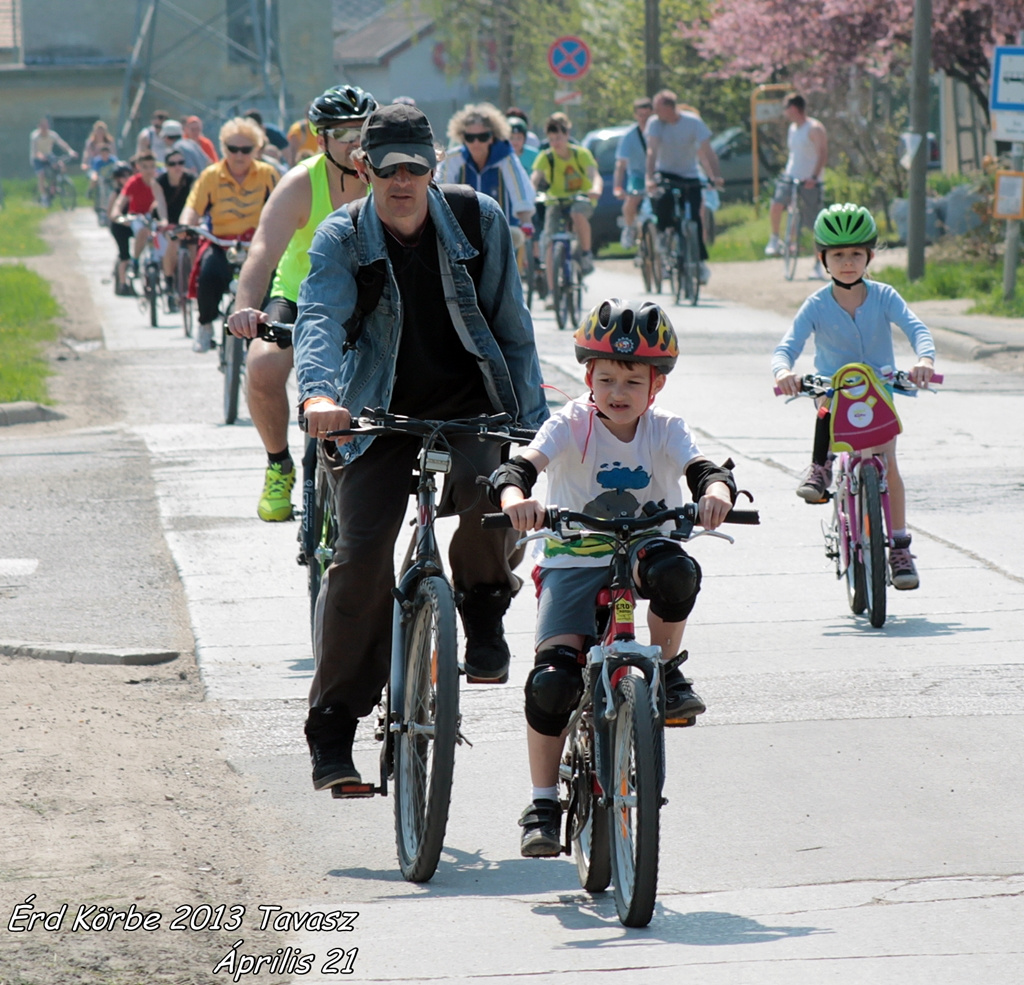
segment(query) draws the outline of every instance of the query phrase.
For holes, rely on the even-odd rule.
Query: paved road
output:
[[[1024,979],[1024,836],[1021,829],[1024,714],[1024,538],[1021,523],[1022,381],[969,363],[947,364],[944,392],[900,404],[908,436],[900,453],[923,588],[890,595],[890,617],[881,631],[850,614],[822,553],[818,509],[803,504],[792,491],[811,444],[809,404],[786,405],[772,397],[767,353],[785,328],[784,318],[715,301],[713,289],[698,309],[671,309],[684,354],[660,401],[694,423],[706,454],[735,457],[740,484],[754,490],[764,525],[737,529],[735,546],[704,539],[693,546],[707,578],[687,636],[691,671],[710,707],[698,728],[670,732],[658,910],[647,931],[627,931],[616,922],[613,900],[580,892],[571,860],[521,860],[515,821],[529,794],[521,716],[521,685],[531,664],[533,607],[524,591],[506,622],[516,657],[509,686],[463,688],[464,730],[475,746],[460,749],[446,852],[434,881],[421,887],[402,882],[395,863],[390,800],[338,802],[312,792],[301,734],[310,670],[303,571],[294,564],[296,526],[262,524],[254,515],[264,466],[253,427],[219,425],[220,381],[213,355],[193,355],[173,319],[156,331],[99,281],[109,266],[109,238],[81,213],[72,221],[109,348],[125,355],[119,386],[133,411],[123,433],[147,448],[160,523],[177,568],[208,696],[230,716],[231,762],[251,782],[254,809],[266,818],[266,853],[291,889],[288,910],[358,909],[354,934],[297,934],[295,945],[324,959],[330,947],[357,948],[356,977],[378,981],[492,982],[519,975],[539,983],[583,980],[602,970],[622,984],[688,976],[703,983],[930,983],[941,977],[983,985],[1014,985]],[[567,337],[545,314],[537,318],[538,347],[548,376],[565,388],[582,389]],[[635,293],[640,285],[630,273],[596,273],[589,296]],[[378,752],[367,724],[357,738],[357,763],[370,774]],[[295,982],[337,981],[317,971]]]

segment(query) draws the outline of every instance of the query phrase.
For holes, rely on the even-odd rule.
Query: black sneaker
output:
[[[561,838],[561,807],[558,802],[547,799],[538,799],[525,809],[518,822],[523,829],[521,840],[521,854],[525,857],[552,857],[560,855],[562,851]]]
[[[472,683],[503,683],[507,681],[510,658],[510,652],[503,633],[502,618],[509,606],[511,599],[511,589],[506,585],[478,585],[466,592],[459,606],[466,636],[466,648],[464,664],[467,680]]]
[[[689,720],[707,711],[705,703],[692,688],[693,681],[685,677],[680,670],[680,665],[687,659],[688,653],[684,650],[665,664],[665,686],[666,702],[665,727],[682,726],[689,724]]]
[[[305,726],[305,732],[311,756],[313,786],[316,791],[344,784],[358,784],[362,782],[360,774],[353,764],[352,747],[358,719],[350,717],[342,708],[326,707],[315,707],[310,709]]]

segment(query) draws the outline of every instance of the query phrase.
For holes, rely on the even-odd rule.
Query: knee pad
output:
[[[583,676],[579,652],[568,646],[556,646],[543,649],[536,654],[535,665],[528,677],[525,686],[525,713],[528,724],[538,733],[549,736],[559,736],[564,729],[583,692]]]
[[[637,565],[639,593],[650,601],[651,612],[667,622],[679,622],[687,618],[694,606],[701,582],[701,570],[697,561],[688,555],[678,542],[660,538],[640,544],[632,559]]]

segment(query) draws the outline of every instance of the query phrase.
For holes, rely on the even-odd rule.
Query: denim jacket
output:
[[[383,226],[375,209],[372,194],[359,215],[358,230],[354,230],[348,210],[344,206],[327,217],[315,233],[309,252],[310,270],[300,289],[294,339],[294,354],[300,405],[312,396],[329,396],[356,416],[365,407],[389,407],[393,392],[396,360],[403,319],[402,302],[388,256]],[[526,308],[507,223],[493,199],[479,195],[484,262],[480,276],[479,298],[463,262],[476,254],[440,191],[432,185],[428,191],[428,208],[440,242],[451,264],[459,310],[478,353],[488,392],[519,426],[537,428],[548,417],[530,314]],[[343,352],[345,337],[342,327],[354,310],[357,298],[356,276],[359,268],[384,259],[388,273],[376,309],[367,316],[356,348]],[[362,437],[338,448],[343,463],[351,462],[367,448],[373,437]]]

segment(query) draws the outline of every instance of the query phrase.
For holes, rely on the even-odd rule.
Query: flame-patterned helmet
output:
[[[666,373],[674,369],[678,356],[678,344],[676,334],[664,310],[658,305],[650,301],[638,302],[611,298],[594,307],[579,325],[574,336],[576,359],[581,363],[600,358],[651,365]]]

